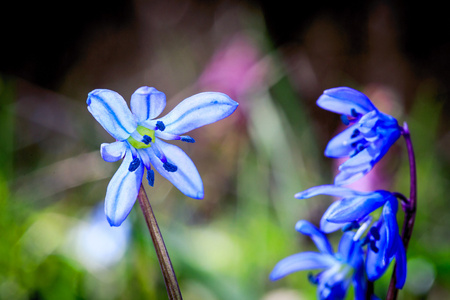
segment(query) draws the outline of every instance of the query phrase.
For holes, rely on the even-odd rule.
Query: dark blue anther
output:
[[[315,285],[319,284],[318,283],[318,280],[316,276],[315,277],[312,273],[308,273],[308,276],[307,274],[309,282]]]
[[[147,170],[147,179],[150,186],[153,187],[154,185],[155,178],[154,175],[154,171],[152,170]]]
[[[378,253],[379,249],[377,247],[375,243],[375,241],[371,240],[369,244],[370,248],[373,252]]]
[[[359,152],[365,149],[364,145],[360,143],[360,144],[357,145],[356,150]]]
[[[341,115],[341,121],[342,121],[344,125],[349,125],[350,123],[350,122],[347,116],[345,115]]]
[[[139,167],[140,163],[140,159],[136,157],[137,158],[134,158],[132,162],[131,162],[129,166],[128,171],[133,172]]]
[[[165,162],[163,165],[164,169],[169,172],[173,172],[177,171],[178,167],[177,169],[177,166],[168,162]]]
[[[371,227],[370,232],[370,233],[374,239],[378,241],[381,238],[378,228],[374,227]]]
[[[359,115],[356,110],[355,108],[352,108],[350,112],[353,117],[357,118]]]
[[[191,137],[187,136],[183,136],[182,138],[181,136],[181,141],[189,143],[195,143],[195,140]]]
[[[152,142],[152,138],[150,136],[146,135],[144,135],[143,138],[142,142],[146,144],[147,145],[151,143]]]
[[[342,231],[345,232],[350,231],[354,229],[358,229],[360,226],[358,222],[354,221],[353,222],[347,223],[347,224],[343,226]]]
[[[357,129],[355,129],[352,134],[351,137],[352,138],[353,138],[357,137],[360,133],[361,132]]]
[[[161,121],[157,121],[156,125],[156,129],[161,130],[159,131],[163,131],[165,130],[165,126],[163,122]]]

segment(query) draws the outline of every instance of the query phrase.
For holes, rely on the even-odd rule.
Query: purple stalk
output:
[[[403,127],[402,134],[404,138],[406,143],[409,161],[410,169],[410,197],[406,201],[402,201],[402,207],[405,213],[405,216],[401,235],[405,250],[407,251],[408,246],[412,233],[414,225],[416,213],[417,201],[417,181],[416,168],[415,157],[412,143],[407,123],[405,122]],[[398,290],[395,286],[396,284],[396,272],[394,266],[394,270],[391,279],[386,300],[394,300],[397,298]]]
[[[166,287],[169,300],[182,300],[182,296],[174,270],[162,236],[157,222],[148,198],[144,188],[141,184],[140,190],[138,196],[139,203],[144,215],[155,249],[161,269],[164,279]]]

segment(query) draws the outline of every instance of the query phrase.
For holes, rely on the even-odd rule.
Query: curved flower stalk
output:
[[[314,276],[310,274],[309,278],[311,282],[318,285],[317,296],[320,300],[331,299],[344,299],[350,284],[354,285],[356,300],[361,300],[365,299],[366,282],[364,272],[364,267],[363,252],[359,241],[354,241],[354,232],[345,232],[339,244],[338,252],[334,253],[331,245],[323,232],[307,221],[302,220],[296,223],[296,230],[301,233],[310,237],[316,245],[320,252],[304,252],[292,255],[284,259],[277,263],[270,275],[270,280],[277,280],[291,273],[298,271],[320,269],[324,270]]]
[[[301,199],[308,198],[322,194],[343,198],[332,203],[323,215],[321,221],[321,231],[329,233],[342,228],[345,232],[354,229],[358,229],[357,234],[358,238],[368,227],[372,219],[369,215],[378,208],[383,207],[381,217],[371,228],[365,238],[363,244],[368,244],[367,251],[366,269],[369,280],[374,281],[383,275],[393,258],[396,258],[397,263],[396,267],[397,273],[397,288],[402,288],[406,279],[406,255],[400,235],[396,217],[398,206],[397,198],[391,193],[387,191],[380,190],[372,192],[362,192],[339,186],[331,185],[323,185],[308,189],[295,195],[296,198]]]
[[[328,144],[325,151],[325,156],[333,158],[338,158],[348,157],[350,158],[339,166],[340,173],[335,177],[335,184],[340,185],[345,185],[353,182],[368,173],[379,160],[384,156],[391,146],[401,135],[401,128],[395,118],[379,111],[372,103],[367,96],[360,92],[347,87],[339,87],[326,90],[324,92],[317,101],[317,105],[324,109],[341,114],[344,124],[348,125],[352,125],[332,139]]]
[[[105,213],[111,226],[119,226],[128,215],[137,198],[145,169],[147,170],[147,178],[150,185],[154,185],[154,173],[152,166],[164,177],[173,183],[181,192],[190,197],[197,199],[202,199],[204,194],[202,180],[194,164],[184,151],[178,147],[160,140],[179,140],[190,143],[195,142],[193,138],[183,134],[192,130],[225,118],[236,110],[238,103],[221,93],[211,92],[199,93],[184,100],[165,116],[161,118],[157,118],[165,108],[166,102],[165,94],[152,87],[145,86],[136,90],[131,97],[131,112],[122,96],[113,91],[105,89],[96,89],[89,93],[87,100],[88,110],[110,135],[117,140],[112,143],[102,143],[101,148],[101,157],[108,162],[114,162],[123,158],[123,162],[108,185],[105,201]]]

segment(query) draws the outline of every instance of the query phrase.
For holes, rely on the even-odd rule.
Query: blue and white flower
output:
[[[88,110],[103,127],[117,141],[112,143],[102,143],[101,148],[101,157],[108,162],[114,162],[123,158],[123,162],[111,180],[108,186],[105,200],[105,213],[111,226],[119,226],[129,214],[136,200],[141,184],[145,168],[147,172],[147,179],[152,187],[154,182],[154,172],[151,167],[155,168],[161,175],[170,181],[182,192],[189,197],[200,199],[204,196],[203,184],[200,176],[193,162],[180,147],[161,141],[161,139],[170,140],[179,140],[190,143],[195,142],[193,138],[184,134],[192,130],[225,118],[235,111],[239,104],[224,94],[213,92],[205,92],[194,95],[184,100],[165,116],[161,118],[157,118],[165,108],[166,102],[165,94],[152,87],[145,86],[136,90],[131,97],[131,112],[122,96],[113,91],[105,89],[96,89],[89,93],[87,100]]]
[[[376,163],[383,157],[392,145],[401,135],[402,131],[396,119],[379,111],[372,103],[367,96],[360,92],[347,87],[339,87],[326,90],[324,92],[317,101],[317,105],[324,109],[341,114],[343,122],[347,125],[352,125],[332,139],[328,144],[324,154],[328,157],[335,158],[340,158],[348,157],[350,158],[339,166],[340,173],[335,177],[335,184],[340,185],[344,185],[349,184],[362,177],[371,170]]]
[[[301,199],[308,198],[322,194],[342,198],[332,203],[322,217],[320,226],[322,231],[328,233],[332,232],[341,228],[345,231],[353,229],[359,229],[358,236],[358,240],[361,233],[360,224],[365,223],[364,228],[367,228],[370,222],[368,216],[378,208],[383,207],[381,217],[371,228],[365,238],[363,244],[368,244],[367,253],[366,268],[369,280],[373,281],[379,278],[386,270],[393,258],[396,258],[397,264],[397,287],[402,288],[406,278],[406,255],[402,240],[400,236],[396,216],[398,209],[398,200],[392,193],[382,190],[371,192],[362,192],[339,186],[331,185],[323,185],[308,189],[295,195],[296,198]]]
[[[284,259],[277,263],[270,275],[270,280],[277,280],[291,273],[304,270],[313,270],[318,269],[323,271],[314,276],[311,274],[309,278],[311,282],[318,285],[317,294],[318,299],[324,300],[327,299],[345,299],[346,293],[351,283],[354,287],[356,300],[365,300],[366,281],[364,273],[364,257],[360,242],[353,239],[355,232],[348,232],[344,233],[338,247],[338,252],[335,254],[331,245],[323,232],[307,221],[302,220],[296,223],[296,230],[301,233],[310,237],[316,245],[320,252],[304,252],[295,254]]]

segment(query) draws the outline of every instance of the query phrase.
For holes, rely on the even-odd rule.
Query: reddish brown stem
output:
[[[156,219],[144,188],[141,184],[140,190],[138,196],[139,203],[144,215],[155,249],[161,269],[164,279],[167,291],[168,297],[171,300],[182,300],[182,296],[174,270],[162,236]]]

